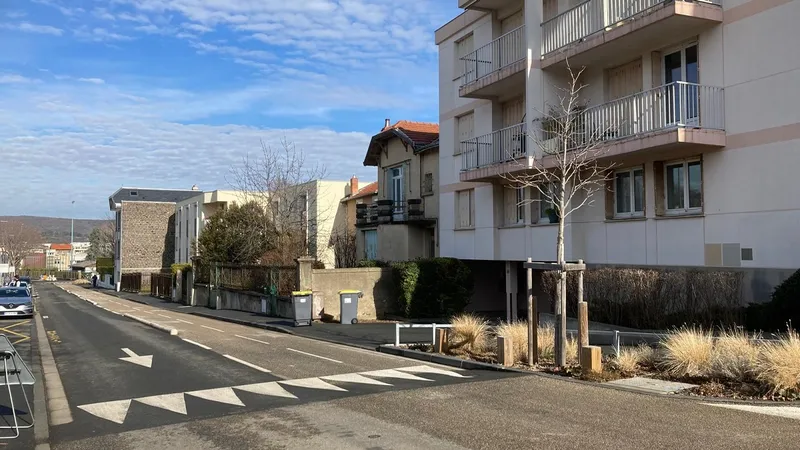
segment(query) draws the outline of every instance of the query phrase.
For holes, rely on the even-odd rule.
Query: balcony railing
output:
[[[588,0],[542,23],[542,56],[550,53],[605,29],[613,25],[631,18],[638,14],[673,1],[685,1],[683,0]],[[707,3],[721,5],[721,0],[692,0]]]
[[[596,106],[588,107],[572,116],[574,131],[569,145],[578,146],[592,142],[605,141],[609,142],[674,128],[697,128],[717,130],[724,130],[724,88],[685,82],[674,82]],[[483,136],[462,142],[462,169],[467,170],[504,162],[525,155],[526,139],[524,123]],[[558,125],[545,126],[536,150],[561,148],[557,140],[559,133],[547,130],[558,129]],[[562,119],[551,119],[557,123]]]
[[[526,123],[521,123],[461,142],[462,170],[468,170],[518,158],[526,155]]]
[[[356,225],[372,225],[394,223],[401,223],[424,219],[424,213],[423,204],[421,199],[410,199],[407,201],[379,200],[371,204],[358,204],[356,211]]]
[[[472,52],[460,58],[463,68],[464,75],[461,80],[461,86],[465,85],[526,58],[527,51],[524,25],[505,34]]]

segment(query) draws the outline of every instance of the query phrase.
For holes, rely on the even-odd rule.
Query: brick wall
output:
[[[147,274],[169,268],[174,262],[175,241],[174,230],[175,203],[137,202],[123,202],[121,218],[121,238],[122,273],[140,272]]]

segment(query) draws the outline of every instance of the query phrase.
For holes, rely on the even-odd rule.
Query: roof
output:
[[[50,249],[53,250],[71,250],[72,248],[71,244],[51,244]]]
[[[377,166],[382,143],[392,138],[400,138],[404,143],[413,147],[415,151],[432,143],[438,140],[439,134],[439,125],[435,123],[419,122],[401,120],[388,127],[384,127],[381,132],[373,136],[369,145],[367,153],[363,162],[364,166]]]
[[[184,189],[170,189],[148,188],[122,187],[109,197],[109,206],[111,210],[116,210],[117,206],[123,201],[154,202],[176,203],[201,194],[204,192],[198,190]]]
[[[348,201],[371,196],[377,194],[378,190],[378,181],[367,184],[363,188],[359,189],[356,193],[345,198],[343,201]]]

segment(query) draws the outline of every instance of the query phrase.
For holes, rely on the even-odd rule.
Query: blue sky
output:
[[[75,216],[92,218],[105,216],[108,196],[121,186],[188,188],[195,184],[205,190],[230,188],[230,168],[248,154],[259,153],[259,140],[276,147],[284,137],[327,168],[328,179],[346,179],[355,173],[363,180],[375,180],[375,169],[361,166],[369,137],[382,127],[384,118],[438,122],[437,53],[432,32],[459,13],[454,0],[209,0],[1,0],[0,13],[0,168],[5,174],[0,203],[0,215],[30,214],[68,217],[75,199]]]

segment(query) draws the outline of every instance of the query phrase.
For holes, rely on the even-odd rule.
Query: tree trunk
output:
[[[558,302],[556,322],[557,329],[556,334],[555,365],[563,368],[566,364],[566,291],[567,275],[566,270],[560,269],[560,275],[558,287]],[[557,245],[557,262],[562,266],[565,262],[565,253],[564,236],[565,226],[562,213],[565,209],[564,200],[565,185],[564,180],[562,180],[559,198],[559,215]]]

